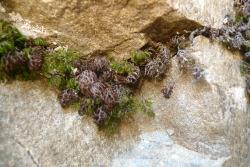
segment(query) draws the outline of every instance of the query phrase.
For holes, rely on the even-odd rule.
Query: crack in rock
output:
[[[26,150],[27,154],[30,158],[36,167],[40,167],[39,163],[36,161],[34,156],[30,150],[26,147],[25,146],[22,142],[17,139],[14,139],[15,143],[16,143],[22,147],[22,148]]]

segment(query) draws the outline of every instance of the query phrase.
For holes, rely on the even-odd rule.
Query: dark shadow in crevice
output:
[[[186,19],[182,19],[175,21],[169,21],[168,19],[169,17],[164,15],[158,18],[152,23],[147,27],[141,31],[143,33],[148,37],[155,42],[168,43],[177,33],[182,34],[187,34],[187,32],[191,32],[196,29],[202,26],[198,23],[194,21]]]

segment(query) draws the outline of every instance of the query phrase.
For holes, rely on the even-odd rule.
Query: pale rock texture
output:
[[[173,136],[177,142],[197,152],[209,154],[215,157],[227,157],[237,164],[238,163],[245,163],[249,154],[249,149],[247,143],[248,138],[247,129],[249,117],[248,104],[245,92],[245,86],[244,77],[242,77],[240,71],[241,55],[237,52],[233,54],[224,47],[216,42],[211,43],[209,40],[203,37],[199,37],[194,40],[193,45],[188,48],[191,57],[195,59],[197,64],[205,70],[204,80],[196,81],[192,75],[192,71],[188,70],[180,71],[177,60],[173,60],[171,69],[163,83],[158,83],[151,82],[145,83],[141,91],[141,95],[145,98],[149,98],[153,99],[154,109],[156,113],[156,120],[162,129],[172,129]],[[174,81],[175,85],[171,99],[164,99],[160,91],[164,84],[168,83]],[[243,159],[243,162],[235,161],[234,159]]]
[[[174,92],[170,99],[165,99],[160,92],[163,83],[155,82],[149,82],[145,83],[140,93],[143,98],[151,98],[156,116],[153,120],[141,114],[135,115],[135,120],[130,122],[124,122],[121,128],[121,133],[111,138],[107,138],[97,130],[91,119],[81,118],[73,110],[63,111],[58,103],[55,92],[51,91],[47,86],[40,82],[15,82],[11,84],[0,86],[1,122],[1,144],[0,157],[2,166],[54,166],[121,166],[125,165],[136,166],[155,166],[219,166],[226,162],[230,162],[228,166],[244,164],[248,155],[247,134],[247,126],[246,99],[243,92],[244,83],[239,71],[239,54],[234,55],[216,43],[210,43],[208,39],[197,38],[191,48],[192,54],[204,68],[206,72],[205,80],[201,82],[196,82],[189,73],[181,76],[177,63],[173,60],[172,67],[166,80],[173,78],[176,82]],[[218,63],[210,64],[212,59],[217,59]],[[229,70],[234,76],[227,75]],[[219,75],[212,74],[216,71]]]
[[[234,2],[233,0],[166,0],[170,5],[178,11],[185,15],[188,19],[194,20],[202,24],[202,25],[211,26],[215,28],[220,28],[226,15],[232,15],[234,14],[234,10],[233,6]]]
[[[195,81],[190,70],[180,70],[176,57],[172,58],[172,63],[164,81],[146,81],[138,93],[141,98],[151,98],[156,116],[152,119],[140,113],[134,115],[134,120],[125,120],[122,124],[120,133],[110,138],[99,132],[91,118],[79,117],[75,109],[63,110],[57,100],[57,92],[44,83],[44,81],[26,82],[15,81],[9,84],[0,84],[0,167],[11,166],[43,166],[47,167],[56,166],[64,167],[73,166],[132,166],[197,167],[233,167],[237,166],[248,167],[250,162],[249,151],[250,140],[249,109],[245,89],[244,77],[240,74],[241,55],[226,48],[217,42],[210,42],[207,38],[197,37],[188,49],[190,56],[194,58],[197,64],[205,70],[204,80]],[[149,37],[156,41],[167,42],[175,33],[193,29],[200,25],[190,19],[205,25],[220,27],[225,14],[232,12],[232,1],[200,0],[191,0],[187,1],[177,0],[142,0],[118,1],[67,0],[63,1],[55,0],[3,0],[0,17],[7,18],[14,21],[18,28],[27,35],[34,36],[49,35],[48,39],[82,50],[83,55],[100,50],[108,52],[118,57],[127,56],[130,51],[142,47]],[[170,99],[165,99],[160,91],[168,81],[175,81],[174,91]]]
[[[212,160],[203,155],[191,151],[174,143],[171,139],[168,134],[160,131],[154,131],[156,132],[146,133],[140,136],[140,142],[136,144],[134,148],[124,154],[119,155],[119,156],[114,158],[112,162],[112,166],[117,167],[115,166],[128,167],[126,166],[135,167],[150,167],[154,166],[163,167],[169,166],[174,167],[178,167],[182,166],[189,167],[195,166],[212,167],[217,167],[222,165],[225,160],[222,158],[218,160]]]

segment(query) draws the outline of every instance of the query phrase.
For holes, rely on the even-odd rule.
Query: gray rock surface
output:
[[[213,160],[201,154],[196,153],[176,144],[171,139],[167,133],[159,131],[149,133],[145,133],[140,136],[140,142],[136,144],[133,149],[114,158],[112,162],[112,166],[117,167],[117,166],[122,167],[128,167],[126,166],[135,167],[150,167],[154,166],[163,167],[169,166],[174,167],[178,167],[182,166],[189,167],[201,166],[206,167],[218,167],[222,165],[225,160],[222,158],[217,160]]]
[[[141,91],[142,96],[153,99],[154,108],[157,116],[157,121],[160,127],[173,130],[173,136],[178,143],[198,152],[212,155],[214,157],[220,157],[227,156],[233,159],[242,159],[242,161],[246,161],[249,154],[249,148],[246,141],[248,140],[247,128],[249,120],[248,102],[245,93],[245,87],[244,78],[240,73],[240,67],[241,57],[239,53],[232,53],[216,42],[211,43],[207,38],[197,37],[192,45],[188,50],[191,56],[195,59],[197,64],[201,66],[205,71],[205,75],[204,80],[199,81],[195,81],[191,71],[182,72],[179,69],[177,60],[174,60],[169,74],[163,83],[155,83],[149,82],[144,85]],[[167,100],[163,98],[160,91],[163,85],[171,81],[175,81],[175,86],[171,98]]]
[[[12,84],[0,86],[0,102],[1,106],[0,119],[0,130],[1,128],[0,141],[0,166],[82,166],[119,166],[125,160],[132,165],[139,164],[143,159],[148,161],[143,164],[150,166],[157,163],[170,166],[174,165],[178,166],[188,165],[192,166],[197,165],[210,165],[218,166],[225,161],[225,157],[213,160],[207,155],[203,155],[187,149],[177,144],[170,138],[164,128],[159,133],[156,127],[146,128],[151,125],[160,125],[157,122],[158,117],[154,120],[143,119],[143,115],[137,115],[141,117],[141,121],[146,121],[145,126],[138,122],[124,123],[121,129],[121,133],[111,138],[107,138],[97,130],[91,119],[85,118],[81,119],[74,110],[63,111],[57,101],[55,93],[48,88],[41,82],[16,82]],[[137,155],[131,160],[129,156],[131,152]],[[155,158],[151,157],[153,153],[157,153]],[[140,149],[141,154],[137,154],[138,149]],[[184,159],[180,158],[184,155]]]
[[[74,109],[63,110],[57,100],[56,92],[42,81],[28,82],[16,81],[10,84],[0,84],[0,167],[11,166],[43,166],[47,167],[56,166],[162,166],[170,167],[196,166],[221,166],[232,167],[239,166],[248,167],[250,163],[249,147],[250,127],[249,120],[250,116],[248,104],[244,89],[245,85],[244,78],[240,73],[240,67],[241,57],[239,53],[229,51],[217,42],[212,43],[206,38],[198,37],[188,49],[189,53],[205,71],[204,80],[196,81],[189,71],[180,70],[177,60],[173,58],[172,65],[163,82],[153,81],[146,81],[138,94],[141,98],[151,98],[156,117],[151,119],[139,113],[131,120],[123,121],[120,133],[110,138],[98,131],[91,118],[80,118]],[[50,35],[51,40],[67,44],[80,49],[86,54],[100,49],[116,53],[116,57],[123,57],[131,51],[144,45],[149,37],[165,42],[177,31],[190,30],[198,25],[182,16],[204,24],[219,27],[226,13],[232,12],[232,1],[201,0],[197,1],[167,0],[126,1],[86,1],[32,0],[28,1],[18,0],[3,0],[6,10],[0,7],[0,17],[8,17],[14,21],[20,30],[30,36]],[[160,91],[167,81],[175,81],[174,92],[170,99],[165,99]]]
[[[222,26],[225,16],[229,14],[233,15],[234,11],[233,4],[234,4],[234,0],[167,0],[168,3],[174,8],[180,12],[188,18],[192,20],[194,20],[202,24],[202,25],[211,26],[215,28],[219,28]]]
[[[207,73],[205,83],[197,83],[189,74],[181,75],[178,79],[172,97],[168,100],[164,99],[160,91],[163,83],[151,82],[145,83],[141,91],[141,97],[146,98],[152,98],[156,115],[155,119],[150,119],[140,114],[135,115],[135,121],[124,123],[119,134],[110,139],[106,137],[97,130],[91,119],[86,118],[82,119],[73,111],[63,111],[56,99],[56,93],[41,82],[15,82],[11,84],[0,86],[1,122],[1,142],[0,157],[2,166],[79,166],[123,166],[120,164],[134,165],[139,164],[143,159],[145,166],[157,165],[161,166],[218,166],[227,160],[232,164],[244,164],[248,155],[247,134],[247,126],[246,99],[243,92],[244,83],[239,71],[239,57],[232,54],[221,46],[214,44],[203,38],[198,38],[190,49],[193,56],[197,58],[204,67]],[[178,68],[174,61],[168,79],[176,77]],[[217,63],[211,64],[209,59],[217,59]],[[234,76],[226,75],[229,68]],[[151,157],[152,153],[157,153],[159,158]],[[208,78],[212,73],[213,80]],[[225,70],[223,75],[218,72]],[[206,53],[206,59],[201,58]],[[217,71],[220,75],[213,74]],[[179,159],[176,157],[184,157]]]
[[[81,119],[75,111],[63,111],[57,101],[56,93],[40,82],[17,82],[5,86],[1,85],[0,92],[1,92],[0,99],[1,109],[0,116],[1,120],[0,125],[1,132],[0,136],[1,140],[0,155],[0,166],[49,166],[47,167],[56,166],[109,166],[111,157],[117,152],[128,149],[135,139],[136,136],[132,135],[134,130],[120,136],[118,141],[116,136],[111,140],[99,133],[96,127],[91,119]]]

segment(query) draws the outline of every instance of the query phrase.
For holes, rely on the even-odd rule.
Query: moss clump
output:
[[[152,109],[152,102],[149,100],[143,100],[130,94],[125,94],[127,95],[124,95],[121,101],[112,111],[110,116],[105,122],[105,123],[98,127],[100,128],[100,129],[105,131],[107,135],[112,135],[118,132],[119,132],[119,128],[122,121],[125,120],[132,119],[132,115],[136,113],[142,112],[146,114],[150,117],[154,117],[156,115],[155,114]]]
[[[0,44],[0,57],[1,57],[9,52],[14,50],[15,49],[14,44],[14,42],[12,41],[1,41]]]
[[[78,82],[77,82],[75,78],[69,78],[66,83],[66,87],[72,89],[77,90],[78,93],[80,90],[80,86]]]
[[[151,54],[150,52],[146,51],[135,51],[137,52],[133,52],[131,55],[131,60],[134,64],[139,65],[143,65],[147,62],[145,61],[150,58]]]
[[[118,74],[124,75],[125,74],[131,74],[129,73],[133,72],[134,66],[130,63],[126,61],[118,61],[120,62],[116,61],[113,61],[111,64],[111,68]]]
[[[80,54],[77,52],[71,50],[63,49],[64,48],[57,50],[52,52],[45,56],[45,60],[43,68],[43,72],[46,73],[51,74],[55,73],[60,74],[62,75],[66,73],[70,73],[73,69],[72,63],[80,58]]]
[[[248,18],[246,17],[248,16],[244,15],[245,14],[241,11],[240,10],[239,8],[237,11],[236,9],[235,22],[240,24],[241,23],[246,22]]]
[[[63,49],[64,48],[57,50],[50,53],[45,56],[44,63],[42,70],[42,74],[48,78],[49,79],[49,83],[53,85],[54,86],[62,88],[66,86],[71,87],[77,88],[78,87],[75,82],[74,83],[70,76],[70,75],[73,71],[74,70],[73,65],[74,62],[80,58],[80,54],[77,52],[71,50]]]
[[[246,62],[242,62],[240,65],[240,71],[242,76],[243,76],[247,75],[250,71],[250,63]]]
[[[42,38],[36,38],[35,40],[34,38],[34,43],[33,41],[34,45],[39,46],[48,46],[48,44],[46,40]]]
[[[102,103],[100,99],[98,98],[94,99],[90,98],[88,98],[84,100],[84,102],[86,105],[87,106],[85,111],[86,115],[92,116],[95,110],[102,105]]]
[[[24,47],[24,44],[27,39],[14,27],[8,22],[4,21],[5,20],[0,20],[0,57],[1,57],[9,52],[11,52],[15,50],[15,47],[22,48]]]
[[[244,41],[243,45],[244,49],[246,52],[250,51],[250,40],[245,40],[247,41]]]
[[[80,106],[80,101],[76,101],[76,102],[70,105],[70,109],[71,108],[75,110],[79,110]]]

